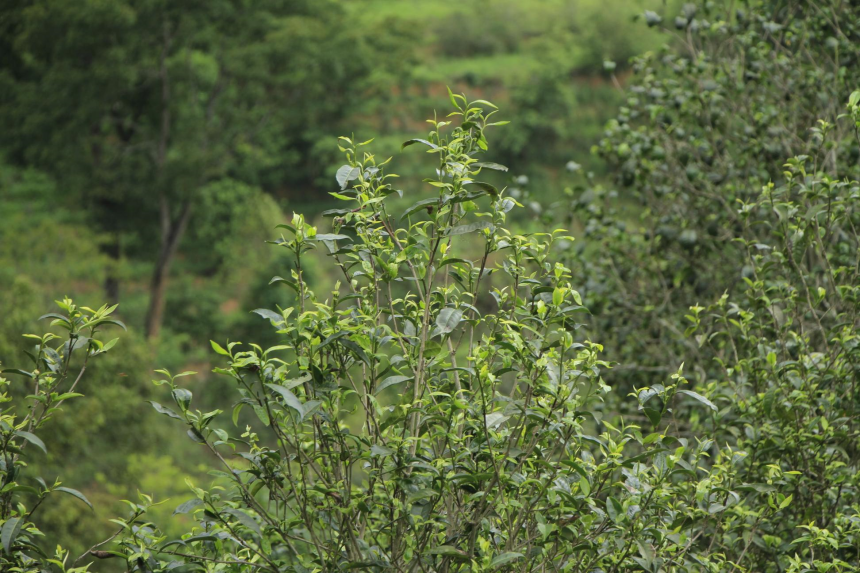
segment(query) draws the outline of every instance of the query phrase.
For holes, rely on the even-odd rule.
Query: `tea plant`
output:
[[[47,447],[42,437],[46,424],[59,412],[66,401],[83,396],[75,391],[84,375],[90,360],[111,350],[118,339],[103,342],[96,337],[105,325],[125,326],[111,315],[117,306],[103,306],[97,310],[77,306],[70,298],[57,303],[62,312],[46,314],[41,319],[51,319],[51,325],[66,332],[64,336],[48,333],[41,335],[28,334],[24,336],[34,345],[25,353],[33,370],[15,368],[0,371],[0,403],[5,407],[0,413],[0,560],[0,570],[19,573],[39,572],[55,568],[67,573],[84,572],[87,566],[76,567],[68,552],[58,546],[54,555],[45,552],[40,544],[39,518],[38,509],[56,493],[71,495],[92,508],[90,503],[80,491],[65,486],[58,480],[50,483],[29,471],[27,460],[36,449],[47,455]],[[14,380],[23,380],[26,389],[19,389],[20,383],[11,381],[1,375],[12,376]],[[72,359],[76,356],[82,357],[79,362]]]
[[[339,139],[347,163],[338,171],[339,190],[331,194],[347,205],[332,211],[332,233],[321,233],[297,214],[274,244],[292,253],[295,263],[288,276],[271,279],[297,292],[296,306],[255,311],[279,332],[281,344],[268,348],[236,342],[211,343],[225,364],[214,371],[235,381],[237,397],[230,430],[221,411],[200,412],[180,376],[161,371],[174,405],[152,404],[157,411],[185,423],[189,437],[208,450],[219,465],[211,488],[192,486],[192,497],[175,511],[193,515],[199,525],[180,539],[166,539],[154,524],[129,525],[113,554],[125,559],[130,571],[162,572],[179,566],[206,571],[537,571],[695,570],[699,566],[719,570],[724,556],[699,552],[709,522],[737,503],[732,450],[675,437],[673,427],[660,422],[678,396],[693,396],[712,406],[705,398],[686,389],[680,372],[665,384],[662,409],[648,412],[652,427],[600,422],[599,405],[610,388],[603,382],[600,344],[578,341],[576,316],[584,311],[568,269],[553,260],[551,250],[563,231],[518,235],[505,229],[507,214],[518,204],[481,178],[482,171],[506,169],[484,160],[497,111],[491,103],[451,94],[454,110],[444,121],[434,120],[427,139],[412,139],[403,145],[424,148],[437,168],[425,196],[395,217],[391,206],[402,193],[394,187],[395,175],[361,143]],[[324,248],[345,279],[320,296],[311,289],[303,277],[302,260],[313,248]],[[702,468],[704,458],[713,458],[713,473]],[[135,507],[134,518],[147,508],[145,502]]]

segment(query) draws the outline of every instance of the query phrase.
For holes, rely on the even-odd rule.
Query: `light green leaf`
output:
[[[463,313],[461,310],[448,307],[441,310],[436,320],[437,331],[438,333],[447,334],[453,331],[458,326],[462,319]]]

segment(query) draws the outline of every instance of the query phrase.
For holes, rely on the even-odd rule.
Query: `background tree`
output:
[[[63,180],[64,193],[71,203],[90,205],[91,223],[111,236],[106,253],[116,256],[121,248],[155,259],[144,328],[148,336],[157,336],[162,322],[168,273],[195,209],[200,207],[200,190],[211,182],[230,177],[271,188],[273,181],[307,184],[320,174],[307,169],[320,125],[333,125],[348,111],[347,85],[354,89],[367,69],[359,41],[352,33],[328,35],[343,15],[335,3],[271,1],[256,5],[253,11],[229,0],[178,5],[161,1],[94,4],[46,1],[19,5],[14,3],[3,5],[8,65],[4,68],[2,92],[8,156],[43,169]],[[108,277],[108,294],[118,296],[116,277]],[[141,218],[152,218],[158,225],[141,226],[134,223]],[[357,57],[339,58],[345,52]],[[140,235],[128,237],[131,228]]]

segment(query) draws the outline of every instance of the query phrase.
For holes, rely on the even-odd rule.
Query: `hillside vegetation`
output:
[[[313,572],[317,571],[852,572],[860,559],[858,312],[860,301],[860,12],[848,3],[763,0],[729,3],[347,1],[69,2],[40,0],[0,6],[0,126],[0,201],[0,571]]]

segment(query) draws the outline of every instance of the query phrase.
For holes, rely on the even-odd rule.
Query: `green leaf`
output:
[[[625,517],[622,504],[618,500],[611,496],[608,496],[606,503],[606,507],[607,513],[612,521],[617,523],[618,522]]]
[[[195,498],[187,501],[181,504],[174,510],[173,515],[184,514],[190,513],[191,511],[204,504],[203,500]]]
[[[22,369],[13,368],[11,369],[7,369],[0,371],[0,374],[17,374],[25,376],[29,378],[35,378],[34,373],[28,372]]]
[[[471,102],[470,105],[478,104],[485,105],[493,109],[498,109],[498,107],[490,102],[482,99],[478,99]]]
[[[268,411],[267,412],[266,408],[258,404],[252,404],[252,408],[260,421],[266,426],[270,426],[271,423]]]
[[[506,172],[508,171],[508,167],[496,163],[488,162],[478,162],[471,165],[484,169],[488,169]]]
[[[521,553],[513,552],[506,552],[499,555],[495,556],[492,560],[490,564],[491,568],[495,569],[515,561],[525,556]]]
[[[371,457],[386,457],[394,454],[394,450],[390,448],[374,444],[371,447]]]
[[[413,379],[413,376],[395,375],[397,376],[391,376],[382,381],[377,387],[374,394],[378,394],[387,388],[393,385],[408,381]]]
[[[710,408],[714,411],[718,410],[717,406],[705,397],[695,392],[687,390],[678,390],[678,393],[684,394],[692,397]]]
[[[645,413],[649,420],[655,427],[659,425],[662,418],[662,411],[658,409],[647,407],[643,409]]]
[[[590,495],[591,489],[588,479],[583,475],[579,481],[579,486],[580,490],[584,496],[588,497]]]
[[[497,197],[499,193],[498,189],[494,186],[488,183],[479,181],[471,181],[470,185],[476,186],[487,192],[492,196]]]
[[[298,294],[300,290],[297,283],[295,281],[278,276],[274,276],[269,282],[270,285],[275,283],[282,282],[291,288]],[[282,320],[279,317],[278,321]]]
[[[12,545],[18,536],[23,525],[23,519],[18,517],[14,517],[8,519],[0,530],[0,540],[6,553],[9,553]]]
[[[438,546],[426,551],[426,554],[431,555],[439,555],[453,558],[460,561],[470,561],[469,556],[463,551],[455,547],[447,545],[441,545],[443,546]]]
[[[177,388],[172,391],[173,397],[175,401],[180,408],[183,412],[187,410],[190,404],[192,398],[192,394],[189,390],[182,388]]]
[[[407,209],[401,216],[401,220],[405,219],[421,210],[426,208],[429,206],[434,206],[439,203],[439,199],[434,198],[432,199],[427,199],[419,201]]]
[[[437,332],[444,334],[450,333],[458,326],[462,319],[463,313],[461,310],[448,307],[441,310],[436,320]]]
[[[325,241],[348,240],[352,240],[350,236],[339,234],[318,234],[313,237],[309,238],[312,240]]]
[[[210,342],[211,346],[216,353],[220,355],[229,356],[229,354],[227,350],[226,350],[217,343],[214,341],[210,340]]]
[[[85,503],[90,509],[94,511],[92,503],[80,492],[74,489],[69,488],[65,487],[57,487],[52,491],[59,491],[73,496]]]
[[[489,221],[479,221],[471,224],[457,226],[446,230],[444,234],[446,236],[453,236],[465,234],[472,232],[489,228],[493,226]]]
[[[248,514],[238,509],[227,509],[223,512],[233,516],[246,527],[250,529],[259,535],[261,534],[261,529],[259,524]]]
[[[426,140],[422,139],[416,139],[411,139],[403,143],[401,147],[401,150],[407,147],[416,143],[420,143],[424,145],[428,146],[433,149],[439,149],[438,146]]]
[[[342,190],[346,188],[348,182],[357,179],[360,173],[360,167],[353,167],[349,165],[343,165],[338,170],[336,174],[336,179]]]
[[[45,453],[47,453],[46,447],[43,441],[39,437],[29,432],[20,430],[15,432],[15,435],[22,438],[38,447]]]
[[[304,417],[304,407],[297,397],[288,389],[282,386],[275,384],[267,384],[266,386],[279,394],[283,399],[285,404],[296,411],[299,415],[300,419]]]
[[[252,311],[252,312],[257,314],[264,318],[268,319],[276,324],[280,324],[284,322],[283,316],[280,314],[270,310],[261,308],[259,308]]]
[[[183,418],[178,414],[171,409],[153,401],[149,401],[149,402],[157,412],[161,414],[166,415],[172,418],[182,420]]]

